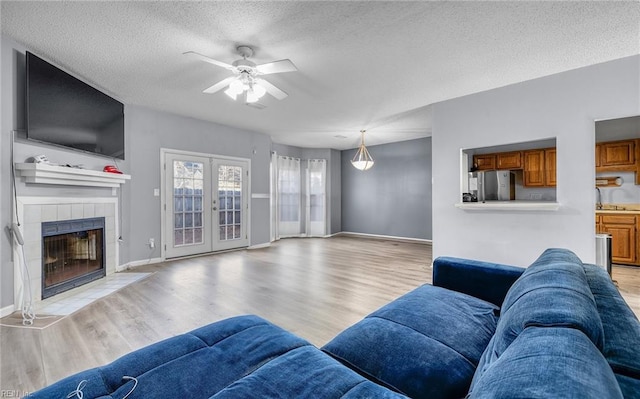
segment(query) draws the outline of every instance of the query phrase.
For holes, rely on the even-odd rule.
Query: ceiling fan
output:
[[[231,64],[216,60],[193,51],[188,51],[183,54],[197,58],[205,62],[227,69],[234,73],[234,76],[229,77],[211,86],[203,91],[203,93],[211,94],[227,88],[224,92],[235,101],[240,95],[247,105],[256,106],[259,99],[266,93],[268,93],[279,100],[286,98],[288,94],[259,76],[271,74],[297,71],[296,66],[288,59],[280,60],[264,64],[258,65],[248,59],[253,55],[253,48],[243,45],[237,47],[237,51],[243,58],[235,61]],[[256,108],[263,108],[263,106]]]

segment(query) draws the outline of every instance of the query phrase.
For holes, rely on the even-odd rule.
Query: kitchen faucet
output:
[[[596,186],[595,188],[597,191],[597,196],[596,209],[601,210],[603,207],[602,201],[600,188]]]

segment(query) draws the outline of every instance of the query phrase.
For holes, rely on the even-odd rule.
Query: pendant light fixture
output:
[[[364,171],[369,170],[374,164],[374,160],[365,146],[364,137],[365,130],[361,130],[361,143],[356,153],[351,161],[352,165],[357,169]]]

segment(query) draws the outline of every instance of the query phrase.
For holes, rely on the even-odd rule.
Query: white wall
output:
[[[636,115],[640,114],[640,56],[633,56],[435,104],[433,110],[433,257],[446,255],[478,259],[525,266],[534,261],[543,250],[549,247],[563,247],[571,249],[587,263],[595,260],[594,226],[595,178],[594,146],[595,120]],[[559,211],[518,212],[514,211],[466,211],[453,207],[459,201],[460,161],[460,149],[482,147],[547,138],[557,136],[557,199],[562,205]]]

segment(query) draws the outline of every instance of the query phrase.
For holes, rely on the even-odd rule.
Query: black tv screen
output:
[[[124,159],[124,109],[123,104],[29,52],[26,52],[26,94],[27,138],[33,140],[62,146],[115,158]]]

